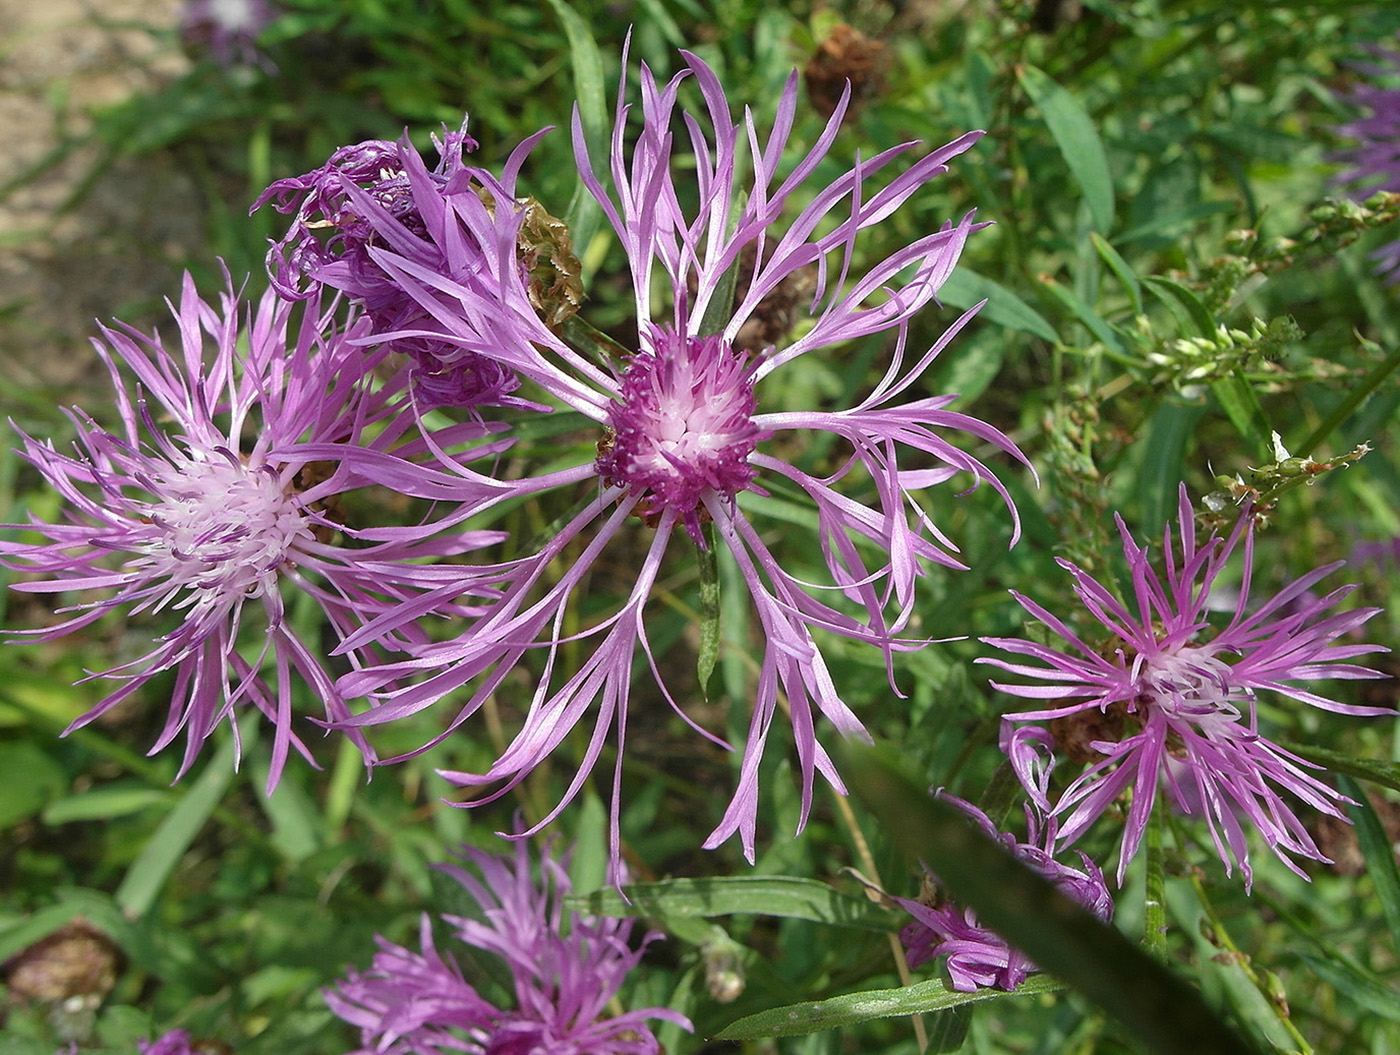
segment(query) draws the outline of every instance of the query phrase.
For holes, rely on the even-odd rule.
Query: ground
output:
[[[24,398],[71,402],[101,370],[85,346],[97,319],[120,317],[142,325],[158,320],[160,298],[178,289],[179,262],[197,252],[202,239],[196,188],[186,176],[158,159],[119,160],[99,168],[103,152],[90,144],[62,151],[90,127],[89,114],[185,69],[176,31],[180,4],[174,0],[0,0],[0,203],[0,409],[10,415]]]

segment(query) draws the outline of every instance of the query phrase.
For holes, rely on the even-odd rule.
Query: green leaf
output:
[[[1097,230],[1106,234],[1112,227],[1114,207],[1113,187],[1106,154],[1093,122],[1078,100],[1035,66],[1024,66],[1018,72],[1018,79],[1039,110],[1071,172],[1082,191]]]
[[[1047,320],[1007,288],[992,280],[959,266],[945,281],[938,293],[941,302],[955,308],[966,309],[982,301],[986,303],[979,316],[1006,327],[1028,333],[1054,343],[1059,341],[1058,334]]]
[[[1228,376],[1212,383],[1211,390],[1235,428],[1242,438],[1254,444],[1266,463],[1273,460],[1273,432],[1255,391],[1237,368]]]
[[[1185,452],[1197,421],[1204,412],[1204,406],[1166,401],[1158,406],[1149,423],[1137,487],[1139,507],[1142,513],[1139,533],[1150,537],[1159,533],[1175,504],[1179,483],[1184,477]]]
[[[1143,278],[1149,289],[1165,303],[1173,307],[1180,306],[1185,312],[1188,320],[1197,332],[1198,336],[1215,339],[1217,326],[1215,319],[1196,294],[1180,284],[1160,276],[1150,275]]]
[[[1400,792],[1400,763],[1363,758],[1313,745],[1290,742],[1280,742],[1278,746],[1322,766],[1336,774],[1343,774],[1395,790]]]
[[[260,752],[251,768],[254,775],[255,795],[272,825],[272,843],[288,862],[299,862],[318,850],[321,844],[320,821],[314,803],[304,788],[291,781],[282,781],[271,795],[264,794],[271,761],[265,752]]]
[[[236,747],[234,736],[226,736],[222,745],[206,763],[204,772],[185,792],[181,799],[152,835],[124,876],[115,894],[115,901],[130,918],[140,918],[149,911],[171,873],[219,803],[233,776]]]
[[[127,920],[109,895],[95,890],[73,888],[56,892],[57,902],[11,924],[0,927],[0,963],[48,936],[76,918],[82,918],[106,934],[126,952],[139,960],[149,935]]]
[[[4,774],[6,788],[0,799],[0,827],[8,827],[37,813],[66,789],[68,778],[62,766],[40,747],[28,739],[0,744],[0,773]]]
[[[654,24],[673,48],[680,49],[686,47],[688,42],[685,36],[659,0],[640,0],[640,5],[645,12],[648,20]]]
[[[1121,354],[1123,350],[1122,343],[1107,322],[1089,305],[1068,288],[1047,277],[1041,280],[1041,285],[1087,327],[1096,339],[1111,350]]]
[[[1301,949],[1298,954],[1311,970],[1341,993],[1347,996],[1364,1009],[1395,1021],[1400,1021],[1400,1002],[1396,998],[1394,991],[1380,978],[1365,971],[1352,961],[1344,957],[1321,956]]]
[[[585,897],[569,899],[576,907],[596,915],[621,916],[651,915],[663,919],[748,914],[804,919],[829,924],[883,932],[891,931],[897,921],[893,914],[864,899],[846,895],[823,883],[799,877],[771,876],[724,877],[668,880],[655,883],[629,885],[622,890],[602,889]]]
[[[48,825],[59,825],[77,821],[106,820],[138,813],[151,807],[171,803],[173,796],[168,790],[141,787],[114,787],[89,790],[80,794],[56,800],[48,805],[42,813],[42,821]]]
[[[1220,921],[1202,885],[1172,884],[1168,891],[1169,905],[1173,919],[1179,922],[1179,931],[1189,937],[1195,947],[1199,982],[1233,1012],[1237,1022],[1264,1050],[1281,1052],[1294,1050],[1289,1043],[1290,1025],[1282,1009],[1268,1000],[1257,981],[1258,973],[1248,962],[1248,956],[1237,951],[1219,934]]]
[[[595,164],[604,156],[608,124],[602,57],[596,42],[585,20],[563,0],[548,0],[564,30],[569,43],[576,99],[585,141]],[[577,253],[582,257],[586,254],[602,217],[601,209],[588,191],[580,177],[565,217]]]
[[[720,278],[706,306],[697,332],[699,336],[712,336],[721,334],[732,318],[741,262],[737,256]],[[734,196],[725,224],[727,238],[731,237],[737,230],[747,202],[747,193],[741,191]]]
[[[1141,288],[1136,276],[1131,267],[1111,244],[1096,232],[1090,232],[1089,237],[1091,242],[1101,258],[1122,284],[1132,303],[1135,315],[1141,315],[1143,311]]]
[[[939,1011],[984,1001],[1062,991],[1063,983],[1042,976],[1029,979],[1015,992],[984,988],[969,992],[954,991],[940,978],[903,987],[854,993],[818,1001],[782,1006],[747,1016],[729,1024],[714,1037],[718,1040],[739,1040],[801,1035],[845,1027],[876,1019]]]
[[[1235,212],[1239,207],[1238,203],[1222,201],[1203,201],[1175,210],[1154,215],[1152,220],[1138,225],[1115,236],[1113,240],[1117,245],[1124,245],[1180,227],[1194,224],[1198,221],[1218,214]]]
[[[951,896],[1043,968],[1068,983],[1131,1031],[1146,1050],[1165,1055],[1244,1055],[1255,1050],[1207,1006],[1197,991],[1113,928],[1102,923],[1053,884],[1006,852],[1003,846],[972,827],[962,810],[928,795],[923,783],[902,772],[892,751],[845,746],[841,769],[852,789],[884,825],[894,841],[912,860],[924,860]]]
[[[1397,869],[1396,854],[1380,820],[1359,785],[1347,775],[1336,775],[1337,789],[1354,800],[1355,804],[1347,807],[1347,812],[1353,821],[1362,854],[1366,864],[1366,873],[1372,881],[1396,949],[1400,949],[1400,873]]]
[[[586,789],[576,815],[574,847],[568,866],[569,876],[575,891],[590,891],[601,888],[607,880],[607,868],[609,856],[609,819],[607,809],[598,795],[591,787]]]
[[[973,49],[967,52],[964,58],[964,73],[975,127],[986,128],[992,124],[996,105],[993,85],[996,75],[996,69],[992,59],[984,51]]]

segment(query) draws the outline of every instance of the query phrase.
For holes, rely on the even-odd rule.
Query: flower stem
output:
[[[1149,815],[1146,833],[1146,881],[1144,915],[1144,946],[1151,955],[1164,962],[1167,958],[1166,935],[1167,921],[1166,917],[1162,811],[1166,808],[1164,797],[1158,796]]]
[[[1400,364],[1400,347],[1397,347],[1356,386],[1347,395],[1301,445],[1301,451],[1311,453],[1361,405]]]
[[[875,862],[846,795],[837,793],[833,795],[839,813],[851,836],[852,842],[864,873],[875,885],[883,887]],[[888,933],[888,939],[901,985],[908,986],[913,982],[897,933]],[[921,1014],[910,1015],[920,1053],[928,1049],[928,1037]]]

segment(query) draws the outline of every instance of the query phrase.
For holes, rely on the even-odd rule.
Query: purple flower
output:
[[[1227,539],[1214,534],[1198,547],[1191,508],[1184,485],[1179,500],[1179,559],[1168,526],[1164,541],[1164,575],[1149,563],[1148,547],[1136,545],[1118,517],[1137,610],[1122,605],[1105,586],[1065,559],[1057,562],[1073,576],[1075,593],[1110,637],[1105,643],[1087,643],[1064,622],[1028,598],[1014,594],[1023,608],[1071,646],[1069,650],[1013,639],[987,639],[988,643],[1034,661],[979,660],[1034,680],[1037,684],[993,684],[1012,695],[1066,704],[1007,716],[1011,722],[1049,722],[1057,746],[1075,760],[1093,763],[1060,794],[1051,814],[1060,820],[1059,842],[1071,844],[1127,790],[1132,790],[1118,870],[1119,884],[1137,850],[1161,784],[1178,810],[1204,813],[1214,843],[1229,873],[1238,861],[1247,885],[1252,881],[1244,824],[1247,819],[1288,867],[1302,874],[1290,854],[1326,861],[1281,791],[1339,819],[1346,798],[1308,772],[1317,767],[1267,740],[1258,729],[1256,694],[1263,689],[1324,710],[1357,715],[1391,714],[1386,708],[1346,705],[1315,693],[1309,686],[1317,679],[1382,678],[1376,671],[1344,661],[1387,649],[1369,644],[1335,644],[1379,611],[1372,607],[1332,613],[1355,587],[1345,585],[1319,598],[1308,591],[1344,562],[1330,563],[1295,580],[1262,605],[1250,609],[1253,547],[1252,519],[1246,510]],[[1208,618],[1212,592],[1230,557],[1242,540],[1244,570],[1228,625],[1217,629]],[[1045,733],[1030,726],[1010,733],[1005,742],[1031,797],[1051,810],[1043,788],[1032,776],[1034,757],[1026,742]]]
[[[666,1008],[646,1008],[604,1017],[628,973],[640,963],[645,946],[661,934],[646,933],[638,949],[630,947],[631,920],[588,917],[562,907],[571,887],[564,869],[546,853],[541,857],[540,882],[533,881],[526,842],[517,843],[513,860],[466,847],[461,854],[476,872],[453,866],[439,866],[461,884],[479,908],[472,918],[442,916],[460,943],[500,960],[509,974],[514,992],[512,1006],[496,1007],[465,980],[459,963],[436,949],[431,919],[423,916],[419,954],[379,938],[380,949],[367,973],[353,972],[325,997],[333,1013],[360,1029],[363,1055],[437,1055],[448,1051],[482,1055],[652,1055],[661,1049],[646,1020],[663,1019],[691,1029],[687,1018]]]
[[[478,145],[466,132],[466,119],[459,130],[434,139],[440,160],[431,172],[406,137],[396,143],[374,139],[336,150],[321,169],[272,183],[252,206],[252,212],[270,202],[277,211],[296,214],[288,233],[268,251],[267,266],[272,286],[287,299],[303,299],[324,284],[343,291],[366,312],[375,333],[388,341],[392,350],[412,358],[415,386],[425,406],[536,405],[510,397],[520,380],[492,355],[469,351],[433,332],[433,318],[375,261],[371,248],[385,247],[446,278],[466,278],[482,267],[483,246],[471,238],[443,236],[458,199],[500,201],[510,217],[515,217],[514,184],[519,160],[508,161],[503,181],[464,163],[462,155]]]
[[[189,1032],[180,1028],[168,1032],[153,1041],[141,1040],[137,1042],[138,1055],[195,1055],[194,1041]]]
[[[642,67],[642,130],[630,149],[624,140],[629,108],[620,97],[611,151],[611,192],[597,179],[576,120],[575,150],[583,176],[628,253],[641,346],[621,364],[600,369],[575,352],[540,321],[516,266],[510,213],[464,194],[453,211],[469,231],[440,235],[494,247],[477,274],[456,282],[402,254],[371,247],[370,256],[433,315],[436,329],[468,350],[493,355],[596,428],[598,454],[569,467],[503,484],[502,499],[561,489],[586,496],[584,505],[538,551],[501,564],[448,569],[434,580],[414,567],[399,569],[399,582],[428,590],[423,600],[375,619],[361,635],[416,652],[412,659],[346,676],[342,691],[374,694],[378,706],[352,720],[357,727],[393,721],[473,685],[445,737],[478,708],[527,652],[544,649],[545,665],[521,732],[486,774],[446,773],[463,785],[502,783],[487,801],[521,781],[592,709],[594,728],[582,763],[559,808],[579,791],[615,724],[620,772],[633,662],[639,647],[660,684],[644,613],[669,543],[680,532],[705,548],[709,531],[729,552],[754,605],[764,644],[738,790],[705,846],[714,847],[738,831],[747,857],[753,859],[760,760],[784,698],[796,745],[806,820],[818,771],[838,790],[843,786],[814,728],[823,715],[845,736],[868,736],[829,676],[813,631],[834,633],[891,653],[922,644],[899,639],[913,613],[915,583],[931,564],[960,568],[953,544],[937,529],[917,496],[961,473],[992,486],[1016,515],[1005,489],[984,464],[951,444],[942,433],[960,431],[1024,460],[1007,436],[980,420],[949,409],[953,395],[900,400],[977,310],[967,311],[922,355],[906,357],[908,320],[934,300],[975,226],[970,218],[925,235],[857,274],[852,259],[859,232],[882,223],[979,137],[973,132],[914,161],[880,190],[866,182],[917,143],[886,150],[831,179],[814,180],[840,128],[842,105],[786,178],[777,178],[799,102],[796,73],[780,96],[775,129],[763,144],[750,116],[741,130],[713,70],[686,52],[687,68],[663,87]],[[881,380],[849,409],[757,412],[766,378],[809,353],[888,331],[894,350]],[[829,583],[808,583],[785,569],[752,519],[773,486],[813,503]],[[818,272],[808,327],[792,343],[748,355],[734,339],[768,292],[808,267]],[[619,609],[575,634],[564,631],[566,613],[606,546],[635,544],[629,524],[639,516],[654,533],[627,557],[637,575]],[[455,640],[424,650],[394,639],[413,616],[455,596],[467,584],[500,592]],[[694,147],[696,186],[683,192],[672,173],[672,131],[681,81],[693,76],[704,101],[710,135],[695,114],[680,112]],[[834,469],[817,476],[787,462],[780,452],[792,434],[806,431],[837,441]],[[731,306],[718,303],[723,277],[748,249],[755,263],[749,289]],[[556,682],[557,651],[566,640],[586,650],[576,673]],[[740,140],[749,143],[753,181],[741,187]],[[674,298],[667,313],[652,315],[658,293]],[[569,562],[554,580],[546,572],[566,552]],[[683,718],[683,708],[662,682],[662,693]],[[477,511],[464,505],[454,523]],[[694,212],[680,203],[699,195]]]
[[[198,43],[208,48],[220,64],[226,66],[257,66],[274,73],[276,68],[255,47],[256,37],[275,19],[274,7],[266,0],[186,0],[181,21],[181,35],[187,42]]]
[[[1362,75],[1378,78],[1377,83],[1361,83],[1341,100],[1366,114],[1337,127],[1338,135],[1355,140],[1354,145],[1332,154],[1331,159],[1346,165],[1336,178],[1338,182],[1353,187],[1358,194],[1368,195],[1376,191],[1400,192],[1400,51],[1375,46],[1370,49],[1377,62],[1355,65]],[[1378,262],[1377,273],[1385,277],[1388,284],[1400,281],[1400,240],[1394,240],[1371,254]]]
[[[302,681],[324,702],[327,721],[343,721],[350,713],[318,655],[319,643],[300,640],[286,616],[286,594],[309,594],[342,638],[394,598],[385,594],[368,564],[400,552],[391,528],[378,544],[354,549],[336,543],[340,496],[373,480],[431,499],[435,473],[406,459],[423,448],[408,416],[398,412],[389,388],[372,397],[363,381],[376,358],[353,343],[363,326],[337,331],[314,297],[293,325],[293,307],[269,294],[246,312],[231,291],[216,306],[201,300],[187,275],[179,305],[171,305],[179,340],[174,348],[129,328],[105,329],[94,343],[113,380],[119,431],[110,431],[76,408],[67,413],[78,434],[71,454],[23,434],[23,455],[65,501],[62,520],[8,526],[44,536],[42,542],[0,542],[5,567],[29,574],[11,586],[26,593],[95,595],[64,609],[61,622],[13,635],[46,642],[83,629],[116,609],[174,622],[146,654],[93,674],[121,684],[70,727],[86,725],[170,670],[175,675],[168,718],[152,752],[185,733],[184,772],[215,727],[242,705],[257,707],[276,727],[269,787],[276,785],[290,747],[306,752],[292,728],[292,685]],[[498,536],[467,533],[438,547],[438,553],[458,552]],[[483,436],[489,428],[466,424],[441,442]],[[360,447],[366,425],[375,428],[374,445]]]
[[[938,898],[935,877],[927,875],[924,894],[919,900],[895,898],[915,919],[900,931],[909,967],[916,968],[934,957],[944,954],[953,988],[965,992],[992,986],[1008,991],[1015,990],[1036,967],[1022,952],[1009,946],[999,935],[980,924],[974,912]],[[1101,871],[1084,853],[1079,853],[1081,869],[1054,860],[1056,833],[1053,820],[1047,823],[1030,803],[1025,807],[1028,829],[1027,842],[1019,842],[1013,834],[1000,832],[986,814],[970,803],[950,795],[941,797],[965,811],[988,836],[1003,843],[1011,854],[1057,886],[1065,894],[1107,923],[1112,917],[1114,907]]]

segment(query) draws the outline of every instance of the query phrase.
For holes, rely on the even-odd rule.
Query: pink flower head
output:
[[[137,1042],[138,1055],[195,1055],[194,1041],[188,1031],[178,1029],[167,1032],[154,1041],[142,1040]]]
[[[1346,165],[1336,178],[1339,183],[1350,186],[1357,195],[1367,196],[1376,191],[1400,192],[1400,50],[1375,46],[1370,49],[1376,62],[1356,64],[1359,73],[1372,80],[1363,81],[1341,100],[1365,113],[1335,129],[1338,135],[1355,141],[1353,145],[1331,155],[1331,159]],[[1378,261],[1376,270],[1389,284],[1400,281],[1400,239],[1383,246],[1371,255]]]
[[[60,522],[7,526],[44,536],[41,542],[0,542],[4,566],[27,575],[10,586],[27,593],[96,595],[59,612],[73,613],[50,626],[12,634],[46,642],[89,626],[111,611],[165,618],[174,624],[146,654],[89,676],[119,681],[121,685],[72,724],[81,727],[140,691],[161,672],[175,672],[168,719],[153,752],[185,733],[184,771],[217,725],[244,704],[258,708],[276,727],[269,786],[276,785],[290,747],[306,750],[292,730],[292,683],[304,681],[324,703],[328,722],[344,721],[350,713],[318,656],[319,644],[300,640],[286,617],[285,592],[310,594],[340,636],[348,634],[389,600],[365,563],[397,554],[396,540],[354,550],[335,543],[337,497],[374,479],[411,495],[431,497],[432,471],[405,459],[422,445],[417,437],[392,449],[410,424],[383,395],[371,397],[362,381],[375,360],[353,344],[357,327],[338,332],[313,297],[295,326],[292,306],[268,294],[246,311],[231,291],[216,306],[201,300],[187,275],[179,305],[170,305],[178,331],[178,348],[128,328],[108,329],[93,343],[113,380],[119,431],[110,431],[77,408],[67,413],[79,436],[72,454],[23,434],[23,455],[67,503]],[[466,533],[439,552],[460,552],[498,537]],[[360,446],[364,425],[382,420],[373,446]],[[486,426],[466,425],[458,432],[485,435]]]
[[[1161,784],[1178,810],[1202,813],[1228,873],[1237,861],[1248,885],[1252,881],[1244,824],[1248,820],[1287,866],[1302,874],[1290,854],[1326,861],[1281,791],[1339,819],[1346,798],[1307,771],[1318,768],[1261,736],[1257,718],[1257,693],[1263,689],[1324,710],[1357,715],[1392,714],[1387,708],[1346,705],[1315,693],[1310,687],[1315,680],[1375,678],[1385,675],[1345,661],[1386,648],[1365,644],[1337,644],[1379,611],[1373,608],[1333,612],[1355,587],[1346,585],[1318,598],[1308,591],[1344,562],[1325,565],[1294,581],[1262,605],[1250,609],[1253,545],[1252,521],[1246,509],[1227,539],[1214,534],[1198,547],[1190,503],[1183,485],[1179,502],[1179,559],[1169,525],[1164,537],[1164,573],[1150,565],[1148,547],[1135,544],[1120,517],[1118,523],[1133,584],[1136,612],[1123,605],[1105,586],[1068,561],[1058,561],[1073,577],[1075,594],[1115,641],[1099,648],[1086,643],[1064,622],[1028,598],[1014,593],[1023,608],[1067,643],[1069,651],[1016,639],[993,638],[986,642],[1032,661],[981,660],[1032,680],[1035,684],[993,684],[1004,692],[1031,699],[1069,702],[1051,708],[1008,715],[1009,722],[1049,722],[1058,747],[1093,762],[1059,797],[1053,808],[1062,844],[1072,843],[1126,790],[1132,789],[1118,871],[1119,884],[1139,845]],[[1218,630],[1208,619],[1208,601],[1219,577],[1239,543],[1243,542],[1243,577],[1228,625]],[[1026,741],[1046,734],[1028,726],[1012,731],[1003,739],[1029,792],[1047,802],[1044,784],[1032,776],[1038,764]]]
[[[589,917],[562,907],[571,887],[564,869],[546,853],[542,855],[539,883],[532,879],[527,843],[518,842],[513,860],[466,847],[461,854],[475,871],[452,866],[439,866],[460,883],[477,905],[475,918],[442,916],[458,943],[500,960],[510,974],[514,1000],[498,1008],[466,981],[457,960],[435,948],[430,917],[423,916],[419,954],[379,938],[380,950],[367,973],[353,972],[325,997],[332,1012],[361,1030],[362,1046],[355,1055],[437,1055],[453,1051],[478,1055],[656,1055],[661,1049],[646,1020],[663,1019],[691,1029],[686,1017],[664,1008],[647,1008],[606,1016],[628,973],[640,963],[645,946],[662,935],[648,932],[635,950],[630,946],[631,920]]]
[[[1015,990],[1036,967],[1022,952],[1009,946],[999,935],[982,925],[973,911],[935,898],[894,899],[915,918],[900,931],[908,965],[914,969],[936,956],[944,955],[953,988],[965,992],[994,986],[1007,991]],[[1114,907],[1101,871],[1084,853],[1079,854],[1081,867],[1077,868],[1055,861],[1055,822],[1046,822],[1031,803],[1025,807],[1028,829],[1027,842],[1019,842],[1013,834],[1000,832],[985,813],[970,803],[951,795],[940,796],[966,812],[988,836],[1002,843],[1011,854],[1050,881],[1104,922],[1111,920]],[[936,890],[936,878],[931,875],[925,889]]]
[[[815,731],[822,715],[844,736],[868,736],[829,676],[813,631],[835,633],[891,653],[922,644],[899,639],[912,614],[915,581],[932,565],[963,566],[916,496],[960,474],[993,486],[1016,516],[1004,487],[983,463],[954,446],[943,434],[961,432],[1025,461],[1009,439],[984,421],[948,409],[953,395],[900,400],[975,312],[966,312],[921,356],[905,358],[908,320],[933,300],[975,227],[968,218],[914,241],[856,275],[853,249],[861,231],[881,223],[979,138],[972,133],[921,157],[877,191],[866,182],[918,145],[904,143],[812,187],[840,126],[840,106],[815,144],[784,177],[778,176],[799,102],[796,73],[781,94],[775,128],[764,143],[750,115],[738,126],[713,70],[685,52],[686,69],[663,87],[642,67],[642,130],[635,144],[624,142],[629,106],[620,98],[611,152],[611,190],[598,180],[576,121],[575,148],[581,172],[625,247],[633,277],[641,347],[610,370],[590,363],[539,322],[514,259],[512,216],[501,200],[492,210],[471,194],[453,200],[464,233],[445,226],[440,237],[496,246],[475,275],[457,282],[401,253],[371,248],[371,257],[433,316],[433,329],[470,352],[489,352],[598,428],[597,457],[504,485],[502,499],[564,488],[592,496],[539,550],[506,563],[448,569],[436,579],[413,567],[385,573],[425,589],[424,599],[375,619],[350,644],[372,639],[413,652],[411,659],[347,675],[342,691],[371,694],[377,706],[351,721],[362,727],[395,720],[471,686],[445,737],[477,709],[528,651],[544,650],[544,669],[520,734],[486,773],[445,773],[462,785],[499,784],[487,801],[517,785],[591,711],[594,732],[560,809],[582,787],[614,725],[621,748],[638,646],[674,710],[685,713],[663,681],[648,637],[645,611],[670,541],[681,531],[704,548],[708,529],[731,554],[755,608],[764,645],[737,793],[705,845],[713,847],[737,832],[753,859],[760,761],[784,697],[796,744],[806,818],[818,771],[838,790],[843,786]],[[893,351],[882,380],[847,409],[760,413],[764,379],[808,353],[878,333],[889,333]],[[830,583],[810,584],[784,569],[753,520],[770,481],[811,501]],[[604,548],[633,539],[628,524],[638,516],[654,531],[641,552],[627,554],[637,574],[619,609],[569,638],[563,629],[566,613]],[[790,344],[749,354],[734,339],[766,294],[799,269],[817,271],[808,327]],[[467,583],[499,592],[454,640],[422,650],[395,638],[416,614],[452,600]],[[765,448],[768,440],[801,432],[830,435],[844,453],[828,476],[812,475]],[[705,103],[704,116],[680,111],[694,152],[696,188],[681,195],[673,175],[672,150],[680,84],[692,76]],[[722,278],[748,248],[755,262],[750,288],[727,311],[715,302]],[[568,639],[584,652],[573,675],[555,679],[559,647]],[[669,314],[652,316],[657,287],[674,295]],[[747,144],[753,178],[740,187],[740,142]],[[545,573],[567,551],[568,564],[556,579]],[[481,507],[464,507],[450,522],[462,523]],[[694,211],[679,204],[699,194]]]
[[[208,48],[218,63],[225,66],[258,66],[269,72],[275,72],[275,66],[255,48],[257,37],[275,18],[275,8],[266,0],[186,0],[181,19],[181,35],[186,42],[200,44]]]
[[[463,162],[463,155],[478,145],[467,133],[465,117],[460,130],[433,137],[440,159],[431,172],[406,137],[395,143],[373,140],[337,149],[321,169],[272,183],[254,203],[253,211],[270,202],[277,211],[296,214],[288,233],[268,251],[267,264],[272,286],[284,297],[301,300],[323,284],[343,291],[366,312],[374,332],[394,351],[412,358],[414,386],[424,406],[533,405],[510,396],[520,385],[516,375],[489,353],[468,351],[432,332],[432,319],[372,257],[371,247],[387,247],[444,276],[466,278],[480,268],[483,246],[473,240],[437,236],[453,211],[453,199],[466,195],[477,201],[499,197],[512,213],[516,165],[508,165],[504,182]]]

